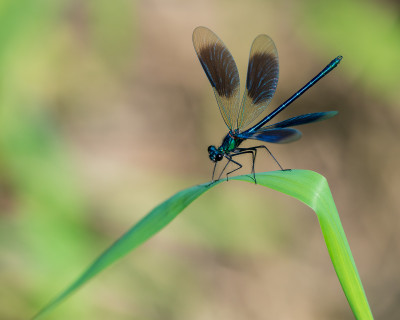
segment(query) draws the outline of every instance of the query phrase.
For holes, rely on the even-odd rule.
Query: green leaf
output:
[[[343,229],[326,178],[314,172],[305,170],[292,170],[290,171],[276,171],[256,174],[257,184],[268,187],[296,198],[309,206],[316,212],[327,247],[336,272],[342,287],[355,317],[360,320],[373,319],[363,287],[360,279]],[[63,301],[76,290],[101,271],[151,237],[169,223],[186,207],[206,191],[223,181],[219,181],[213,184],[204,184],[192,187],[179,192],[155,208],[97,258],[93,264],[69,287],[42,309],[33,319],[39,319]],[[246,181],[254,183],[250,176],[240,176],[230,179]]]
[[[318,218],[328,251],[337,275],[350,306],[356,319],[362,320],[367,319],[373,319],[371,311],[346,237],[328,184],[325,178],[316,172],[305,170],[293,170],[289,171],[280,171],[261,173],[256,175],[257,183],[296,198],[310,207],[314,210]],[[232,179],[252,181],[248,176],[240,176]]]

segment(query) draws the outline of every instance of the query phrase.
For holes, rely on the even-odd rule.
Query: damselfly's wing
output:
[[[287,143],[295,141],[301,138],[302,133],[298,130],[291,128],[276,128],[268,129],[264,128],[258,130],[254,132],[244,132],[237,135],[240,138],[247,139],[251,139],[258,140],[270,143]]]
[[[228,128],[232,130],[236,128],[237,116],[239,105],[239,97],[240,83],[238,69],[232,56],[222,41],[210,30],[204,27],[197,27],[193,33],[193,44],[200,62],[212,86],[221,114]]]
[[[265,142],[274,143],[287,143],[295,141],[301,138],[301,132],[295,129],[289,127],[301,125],[324,120],[328,119],[336,115],[338,111],[330,111],[326,112],[311,113],[302,115],[291,118],[271,125],[265,126],[253,132],[243,132],[237,135],[239,138],[260,140]]]
[[[254,41],[251,48],[247,73],[246,88],[239,112],[238,119],[236,127],[239,129],[246,127],[248,125],[263,112],[270,102],[275,92],[277,86],[279,74],[279,66],[277,50],[274,43],[271,38],[266,35],[258,35]]]
[[[274,124],[262,127],[262,129],[283,128],[301,125],[328,119],[334,116],[339,112],[336,111],[330,111],[326,112],[322,112],[305,114],[291,118],[288,119]]]

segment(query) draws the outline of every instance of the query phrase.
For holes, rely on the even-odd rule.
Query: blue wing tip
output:
[[[319,120],[324,120],[329,119],[335,116],[340,112],[336,111],[326,111],[328,112],[323,112],[324,116]]]

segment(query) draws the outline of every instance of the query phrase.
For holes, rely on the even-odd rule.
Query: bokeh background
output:
[[[315,170],[328,178],[375,319],[400,319],[400,228],[399,111],[400,89],[400,7],[397,1],[293,1],[217,1],[149,0],[29,1],[1,0],[0,8],[0,319],[27,319],[78,276],[100,253],[152,208],[180,189],[210,180],[212,166],[206,151],[209,144],[219,144],[227,130],[220,115],[209,84],[192,47],[191,34],[196,25],[204,25],[214,30],[231,50],[244,82],[250,45],[257,34],[266,33],[274,39],[280,56],[280,81],[269,111],[279,105],[340,53],[344,58],[338,67],[281,115],[279,119],[309,112],[339,110],[339,115],[331,120],[303,127],[304,137],[296,143],[269,147],[284,167]],[[230,182],[219,186],[199,199],[165,229],[141,247],[99,275],[49,315],[49,319],[353,319],[329,258],[316,217],[308,207],[273,191],[246,183]],[[259,154],[256,171],[277,170],[276,166],[268,156]],[[247,165],[241,173],[250,172],[249,161],[243,160]]]

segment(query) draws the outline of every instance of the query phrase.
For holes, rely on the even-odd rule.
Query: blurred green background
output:
[[[339,54],[345,56],[339,67],[288,109],[279,119],[309,112],[339,110],[339,115],[331,120],[302,128],[304,139],[290,145],[271,145],[271,150],[284,167],[315,170],[328,178],[375,319],[400,319],[400,276],[398,269],[400,258],[399,138],[400,134],[400,5],[394,1],[213,1],[153,0],[29,1],[1,0],[0,8],[0,319],[27,319],[70,283],[108,246],[153,207],[180,189],[209,180],[212,168],[206,149],[211,144],[219,144],[227,130],[220,115],[209,84],[192,47],[191,34],[196,25],[206,25],[220,36],[234,56],[244,84],[250,45],[257,34],[266,33],[274,39],[280,55],[280,82],[270,110],[280,104]],[[317,220],[310,209],[292,199],[260,187],[237,182],[223,184],[199,199],[169,226],[150,241],[97,277],[46,318],[54,319],[353,319],[328,256]],[[256,171],[277,170],[276,166],[268,156],[259,154]],[[249,161],[243,160],[247,165],[242,173],[250,172]]]

